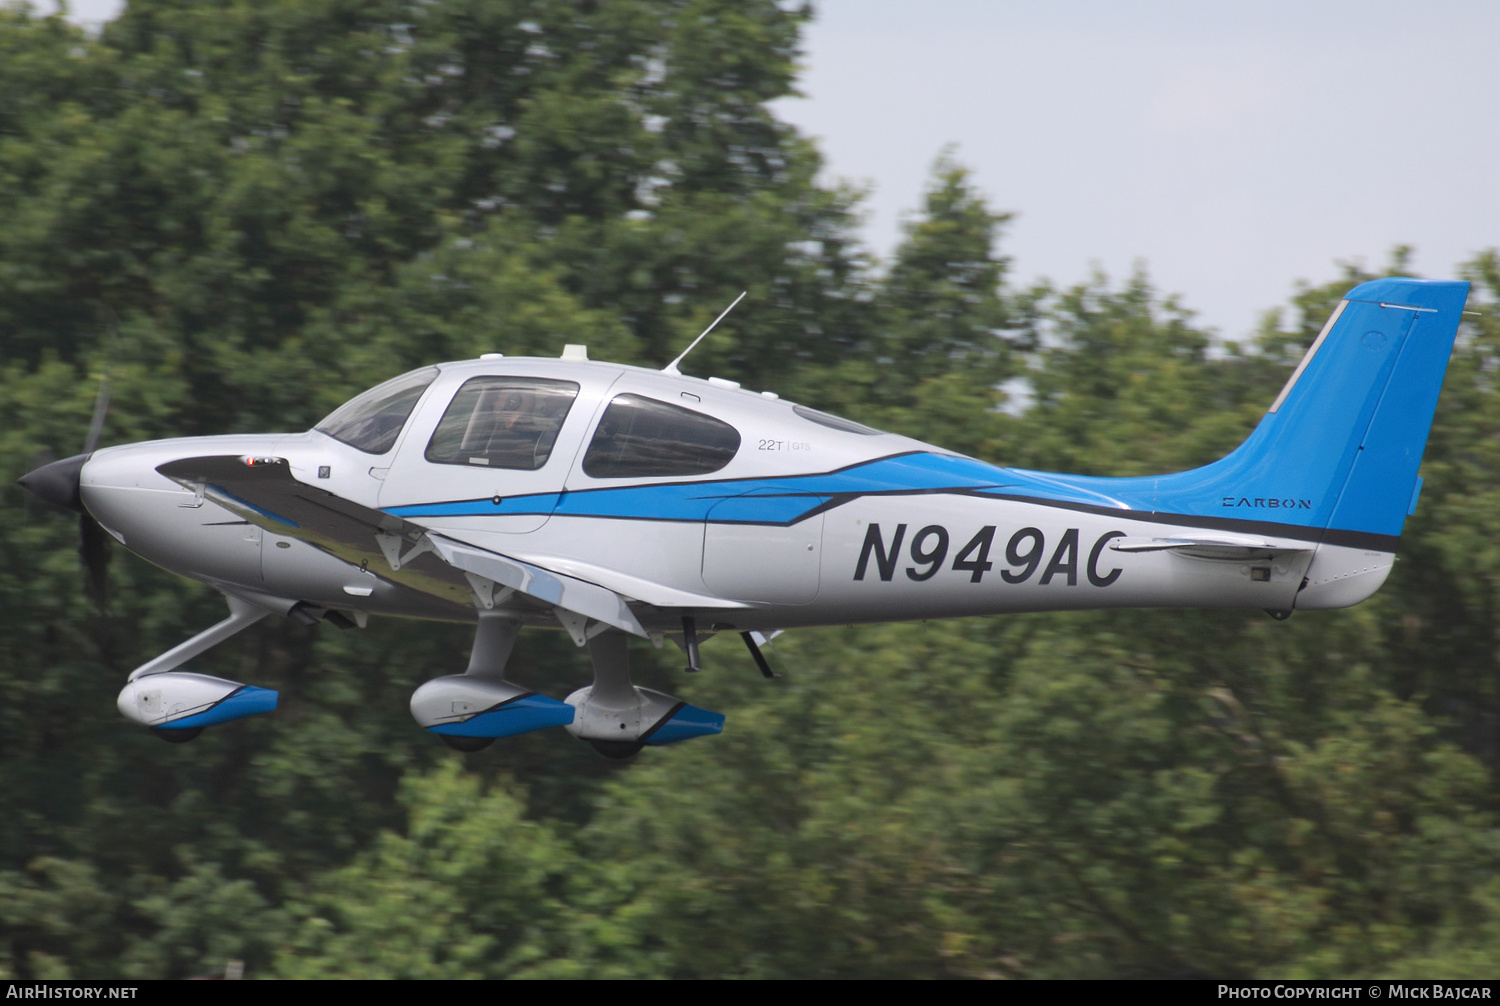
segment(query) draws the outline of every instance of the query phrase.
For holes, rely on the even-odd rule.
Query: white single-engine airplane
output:
[[[177,668],[267,614],[362,625],[369,614],[478,622],[467,672],[425,682],[410,699],[416,722],[459,749],[474,750],[500,737],[558,725],[612,756],[721,731],[724,717],[631,683],[627,638],[679,640],[694,671],[703,634],[738,631],[768,676],[757,642],[786,627],[1013,612],[1116,607],[1244,607],[1286,613],[1356,605],[1383,584],[1422,483],[1417,473],[1469,284],[1394,278],[1361,284],[1347,294],[1250,437],[1226,458],[1195,470],[1153,477],[1105,478],[1005,469],[713,379],[590,361],[583,347],[568,346],[560,359],[487,357],[414,370],[356,397],[306,433],[175,439],[101,449],[40,468],[21,479],[38,496],[88,513],[124,546],[159,566],[214,586],[228,598],[230,617],[134,670],[118,701],[124,715],[170,740],[191,740],[202,728],[275,708],[278,693]],[[503,674],[519,629],[525,625],[561,627],[592,654],[595,682],[560,701],[512,685]]]

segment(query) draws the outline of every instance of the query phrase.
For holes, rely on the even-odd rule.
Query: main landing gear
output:
[[[722,732],[724,715],[695,707],[664,693],[634,685],[630,677],[626,633],[614,629],[598,633],[587,641],[595,672],[594,684],[571,693],[563,703],[523,688],[504,679],[504,670],[519,631],[519,622],[499,612],[482,612],[467,673],[433,679],[415,690],[410,704],[417,723],[461,751],[475,751],[500,738],[559,725],[609,758],[628,758],[647,745],[656,746]]]

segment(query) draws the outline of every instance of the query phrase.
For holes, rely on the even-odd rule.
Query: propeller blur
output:
[[[626,651],[629,636],[680,645],[693,672],[707,634],[737,631],[768,676],[758,644],[775,631],[803,626],[1030,611],[1126,607],[1261,608],[1277,615],[1358,604],[1383,584],[1421,486],[1418,469],[1469,284],[1390,278],[1351,289],[1247,441],[1207,467],[1154,477],[1106,478],[1006,469],[714,379],[592,361],[573,345],[558,359],[487,357],[414,370],[355,398],[307,433],[208,437],[108,447],[44,466],[21,479],[40,498],[85,512],[125,547],[160,566],[216,587],[229,600],[229,617],[133,671],[118,703],[125,716],[175,741],[206,727],[275,708],[275,692],[180,669],[192,658],[265,616],[363,625],[370,614],[477,622],[468,668],[421,685],[410,701],[418,725],[467,751],[502,737],[559,725],[611,757],[721,731],[724,717],[632,683]],[[525,627],[562,629],[592,656],[596,681],[559,701],[510,683],[504,672],[518,633]]]

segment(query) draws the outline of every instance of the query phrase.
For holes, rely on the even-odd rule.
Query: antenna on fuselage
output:
[[[664,368],[662,372],[673,375],[680,375],[678,365],[717,324],[746,296],[748,291],[742,291],[740,295],[676,358]]]

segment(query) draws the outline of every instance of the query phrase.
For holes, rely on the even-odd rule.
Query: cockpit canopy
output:
[[[314,429],[366,453],[379,456],[391,450],[413,409],[425,390],[439,375],[438,367],[428,367],[390,380],[350,400],[319,423]]]
[[[431,366],[399,376],[353,398],[316,425],[315,430],[369,455],[390,454],[429,388],[439,382],[418,423],[426,443],[420,457],[431,465],[536,473],[545,468],[561,444],[569,465],[577,457],[581,475],[593,479],[691,478],[716,473],[730,466],[740,452],[743,437],[733,420],[748,421],[762,409],[773,424],[791,419],[849,435],[880,436],[880,431],[800,405],[770,404],[755,396],[749,413],[743,403],[730,405],[725,416],[655,397],[659,389],[631,378],[617,385],[618,369],[607,368],[585,381],[578,370],[557,377],[536,375],[537,361],[523,360],[512,374],[480,373],[468,378],[458,364],[446,381],[439,377],[449,369]],[[761,452],[811,448],[790,428],[788,437],[761,436]],[[573,423],[593,424],[591,431],[568,426],[580,398],[584,403]],[[681,397],[697,405],[700,395],[683,391]],[[599,408],[598,402],[612,388],[617,389]]]

